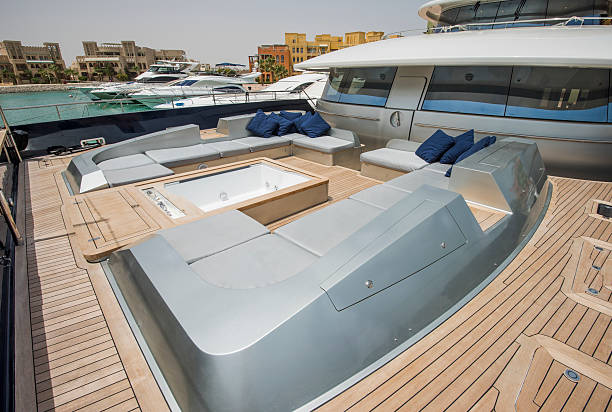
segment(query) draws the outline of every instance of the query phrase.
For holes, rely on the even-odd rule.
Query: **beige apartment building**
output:
[[[22,45],[21,41],[9,40],[4,40],[0,42],[0,71],[6,70],[14,74],[18,82],[24,81],[31,75],[35,75],[42,69],[50,69],[53,65],[65,70],[65,64],[61,52],[59,43],[50,42],[46,42],[41,46],[28,46]]]
[[[96,73],[96,68],[108,66],[112,67],[116,73],[125,73],[132,76],[137,75],[147,70],[150,65],[160,60],[183,61],[188,61],[184,50],[172,50],[166,49],[158,50],[146,47],[136,45],[134,41],[122,41],[119,43],[102,43],[99,45],[94,41],[83,41],[84,56],[76,56],[76,60],[71,67],[78,72],[80,76],[92,79]]]
[[[344,48],[354,46],[360,44],[381,40],[385,33],[377,31],[365,32],[357,31],[347,33],[343,36],[333,36],[329,34],[319,34],[315,35],[314,41],[307,41],[305,33],[285,33],[285,44],[289,47],[291,64],[298,63],[320,55],[335,51]]]

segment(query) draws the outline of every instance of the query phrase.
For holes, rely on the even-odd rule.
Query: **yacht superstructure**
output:
[[[477,134],[522,137],[537,141],[547,165],[553,173],[577,176],[610,178],[609,160],[612,156],[612,95],[610,91],[612,59],[612,30],[605,18],[595,17],[574,26],[572,18],[561,21],[533,20],[528,23],[500,21],[504,28],[496,29],[475,18],[477,23],[467,27],[453,26],[443,32],[396,38],[338,51],[297,64],[297,68],[330,70],[330,81],[316,107],[328,121],[340,127],[351,127],[371,149],[384,146],[389,139],[408,136],[412,139],[429,135],[437,129],[456,131],[475,129]],[[432,20],[440,10],[441,4],[458,6],[459,3],[435,1],[422,6],[420,14]],[[500,9],[524,3],[523,11],[533,2],[504,2],[483,3],[477,14],[493,4]],[[474,13],[474,3],[460,3]],[[611,2],[607,2],[604,9],[609,10]]]

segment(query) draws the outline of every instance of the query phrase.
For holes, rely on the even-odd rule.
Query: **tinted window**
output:
[[[503,116],[511,74],[511,67],[490,67],[449,66],[435,68],[422,108],[426,110],[430,110],[463,113],[494,115]]]
[[[477,7],[474,19],[474,23],[485,22],[493,22],[497,14],[499,6],[498,1],[493,3],[479,3],[478,7]],[[491,24],[487,25],[480,25],[476,27],[479,29],[490,29],[494,26]]]
[[[469,6],[464,6],[459,8],[459,11],[456,19],[455,24],[463,24],[472,23],[474,19],[475,15],[475,5],[467,5]]]
[[[556,0],[549,2],[547,9],[547,17],[550,18],[570,16],[593,16],[593,0]]]
[[[456,20],[459,9],[460,8],[452,8],[454,9],[449,9],[442,12],[439,19],[440,24],[438,25],[454,25]]]
[[[609,70],[603,69],[555,68],[533,67],[514,67],[506,112],[505,116],[561,120],[569,120],[595,122],[606,122],[609,97]]]
[[[385,106],[395,74],[397,68],[356,68],[354,69],[333,69],[330,73],[330,80],[326,86],[323,96],[325,100],[343,103],[348,103],[377,106]]]
[[[325,87],[323,94],[323,99],[329,101],[338,102],[340,98],[340,88],[342,81],[347,73],[348,73],[349,69],[331,69],[330,71],[329,80]]]
[[[495,21],[497,22],[514,21],[518,16],[518,9],[521,3],[521,0],[509,0],[507,1],[502,1],[499,6],[496,17]],[[504,27],[502,24],[497,27]]]
[[[526,0],[521,8],[520,7],[518,20],[527,20],[540,19],[545,18],[548,0]],[[530,25],[543,25],[542,21],[537,23],[530,23],[516,24],[521,26]]]

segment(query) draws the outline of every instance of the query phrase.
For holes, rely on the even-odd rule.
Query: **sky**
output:
[[[338,36],[351,31],[382,31],[386,33],[408,29],[425,29],[426,22],[417,15],[418,8],[427,0],[315,0],[282,2],[278,1],[236,0],[231,1],[219,0],[145,0],[108,0],[102,1],[80,0],[0,0],[0,40],[21,40],[23,45],[41,45],[44,41],[59,42],[65,62],[69,66],[77,55],[83,55],[82,41],[117,42],[124,40],[135,40],[137,45],[160,49],[184,49],[189,57],[212,65],[222,62],[248,64],[248,56],[256,54],[258,44],[284,44],[284,32],[306,33],[308,40],[314,40],[314,34],[327,33]]]

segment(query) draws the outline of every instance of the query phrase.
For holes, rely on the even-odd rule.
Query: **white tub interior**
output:
[[[261,163],[257,163],[246,167],[179,182],[166,184],[165,189],[169,192],[180,196],[189,200],[202,210],[206,212],[224,207],[305,182],[311,179],[301,174]]]

